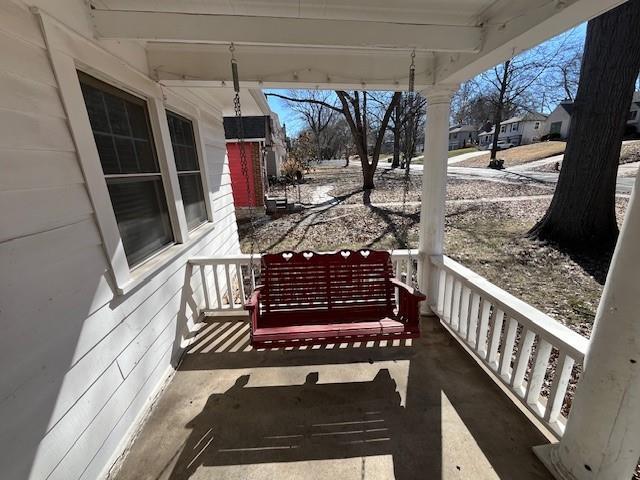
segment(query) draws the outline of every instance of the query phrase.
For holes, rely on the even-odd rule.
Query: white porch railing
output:
[[[195,257],[188,260],[194,267],[199,269],[203,288],[204,304],[202,311],[215,312],[241,312],[248,297],[259,282],[260,268],[260,255],[254,255],[253,272],[250,270],[250,254],[238,254],[225,256],[209,257]],[[415,279],[419,260],[417,248],[410,251],[406,250],[395,250],[391,252],[393,265],[396,278],[406,282],[410,279]]]
[[[574,365],[583,362],[589,340],[571,330],[535,308],[494,285],[482,277],[445,256],[433,256],[430,261],[437,270],[438,285],[436,298],[430,299],[431,307],[440,318],[442,323],[459,342],[494,373],[497,378],[512,392],[529,411],[559,437],[563,434],[566,421],[563,408]]]

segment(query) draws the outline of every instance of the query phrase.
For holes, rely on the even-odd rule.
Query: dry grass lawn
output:
[[[585,335],[589,334],[608,265],[607,258],[597,261],[572,257],[550,246],[528,239],[525,234],[544,214],[551,200],[552,187],[527,184],[516,184],[475,180],[449,179],[447,192],[446,253],[497,285]],[[331,250],[341,248],[401,248],[401,225],[409,224],[408,241],[411,246],[416,247],[418,238],[420,176],[412,174],[413,187],[404,214],[399,203],[402,195],[400,172],[378,171],[376,181],[377,188],[371,195],[372,205],[362,205],[361,173],[354,168],[333,168],[319,167],[306,177],[307,183],[302,186],[302,197],[310,197],[314,187],[330,185],[329,195],[337,196],[342,201],[274,219],[264,219],[256,226],[256,248],[261,251],[304,250]],[[247,224],[239,226],[243,251],[249,251]],[[619,223],[627,204],[627,199],[618,199],[616,203]],[[494,200],[505,197],[514,197],[509,201]]]
[[[529,145],[525,145],[498,152],[497,157],[504,160],[504,164],[505,168],[523,164],[564,153],[566,143],[558,141],[550,141],[548,142],[542,142]],[[490,158],[490,151],[484,155],[478,156],[463,162],[456,164],[456,166],[475,167],[486,168]]]

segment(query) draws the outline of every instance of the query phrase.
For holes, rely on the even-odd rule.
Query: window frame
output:
[[[167,192],[164,176],[157,149],[157,142],[153,130],[148,100],[141,96],[130,93],[81,70],[77,70],[80,83],[97,90],[143,108],[148,135],[149,146],[154,160],[157,165],[157,172],[121,173],[104,173],[104,168],[100,159],[107,188],[112,184],[131,181],[136,177],[154,178],[161,182],[170,230],[171,240],[133,264],[130,263],[130,257],[127,260],[132,271],[160,252],[176,243],[176,222],[172,222],[169,203],[171,199]],[[113,208],[113,199],[109,193],[110,201]]]
[[[102,241],[102,245],[114,284],[114,290],[117,295],[125,295],[131,293],[152,277],[165,269],[172,260],[213,230],[212,223],[205,223],[190,237],[187,229],[164,104],[165,97],[162,86],[92,41],[71,30],[46,14],[38,12],[49,56],[76,149],[77,154]],[[146,101],[153,142],[156,152],[167,203],[174,242],[162,248],[131,269],[126,257],[83,96],[78,75],[79,70],[118,89]],[[203,182],[203,188],[209,193],[209,186]],[[205,203],[210,213],[209,199]],[[207,164],[203,160],[201,169]],[[200,112],[194,107],[197,116]],[[199,158],[205,159],[201,152]]]
[[[206,152],[204,140],[204,134],[202,130],[202,124],[199,113],[195,108],[183,101],[175,95],[165,92],[165,115],[172,113],[185,119],[191,122],[197,159],[199,168],[200,178],[204,196],[204,201],[206,213],[206,218],[203,222],[187,232],[188,235],[196,231],[208,223],[213,222],[213,207],[210,192],[207,165],[205,154]],[[180,175],[179,174],[176,166],[176,176]]]

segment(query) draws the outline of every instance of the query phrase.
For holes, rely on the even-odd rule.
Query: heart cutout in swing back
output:
[[[283,252],[282,255],[283,259],[287,261],[291,260],[292,256],[293,258],[293,253],[291,252]]]
[[[303,257],[308,260],[310,260],[314,255],[314,253],[310,251],[304,251],[306,252],[302,252]]]

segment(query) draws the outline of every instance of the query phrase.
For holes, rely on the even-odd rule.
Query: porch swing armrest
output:
[[[393,285],[400,290],[405,292],[412,297],[414,297],[418,301],[422,301],[426,300],[426,295],[425,295],[416,289],[409,286],[397,279],[393,278],[390,280]]]
[[[260,298],[260,294],[263,286],[256,286],[256,287],[249,298],[244,305],[244,309],[249,312],[251,329],[252,334],[258,327],[260,312],[259,304]]]
[[[398,301],[398,316],[408,324],[414,325],[414,328],[419,328],[419,320],[420,316],[419,309],[420,302],[426,300],[426,296],[417,290],[394,278],[389,281],[399,290]]]
[[[255,309],[259,306],[260,294],[263,287],[262,285],[258,285],[254,290],[249,298],[244,305],[244,309],[251,311]]]

